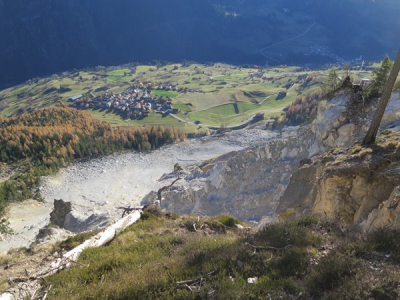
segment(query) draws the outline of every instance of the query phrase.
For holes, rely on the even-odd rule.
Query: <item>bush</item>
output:
[[[282,256],[274,256],[269,265],[268,264],[268,269],[273,278],[278,279],[284,277],[291,277],[302,278],[306,273],[308,269],[309,265],[309,259],[308,254],[306,251],[296,248],[294,248],[282,254]]]
[[[325,293],[335,289],[355,274],[356,261],[353,259],[338,253],[334,252],[322,258],[317,266],[315,266],[312,272],[307,279],[306,284],[306,288],[309,294],[313,297],[321,297]]]
[[[213,219],[220,223],[228,227],[234,228],[236,223],[242,225],[243,223],[239,220],[229,215],[221,215],[216,217]]]
[[[321,241],[318,237],[314,236],[309,228],[305,227],[302,222],[296,221],[287,221],[289,222],[281,223],[269,224],[266,226],[255,235],[255,240],[262,243],[273,247],[282,248],[288,246],[288,245],[300,247],[307,246],[314,246],[318,245]]]
[[[373,250],[392,254],[398,258],[400,257],[400,229],[380,228],[373,231],[367,235],[366,242]]]

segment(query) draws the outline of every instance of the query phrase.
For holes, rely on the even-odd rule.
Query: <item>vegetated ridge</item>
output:
[[[214,217],[177,216],[163,213],[154,208],[143,213],[141,220],[129,227],[105,247],[88,249],[83,252],[78,262],[69,269],[42,280],[42,289],[36,293],[42,295],[46,294],[49,299],[80,299],[84,298],[107,299],[266,299],[396,299],[400,294],[398,288],[400,278],[398,262],[400,253],[398,230],[381,229],[365,234],[352,227],[341,225],[329,218],[309,216],[293,221],[271,224],[257,231],[236,219],[226,215]],[[33,260],[41,253],[45,261],[54,260],[53,253],[59,255],[83,242],[90,234],[76,236],[50,248],[39,248],[26,252],[22,250],[12,252],[0,261],[18,269],[19,261]],[[21,276],[25,276],[26,270],[21,269]],[[7,268],[6,274],[11,274]]]

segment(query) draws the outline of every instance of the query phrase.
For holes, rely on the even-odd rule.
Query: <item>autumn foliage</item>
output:
[[[275,121],[274,126],[281,125],[286,125],[293,126],[302,124],[312,120],[316,116],[318,103],[321,98],[321,93],[314,92],[316,93],[311,93],[304,96],[300,96],[290,105],[284,109],[284,113],[281,119]]]
[[[40,176],[48,174],[55,171],[76,159],[108,154],[127,149],[133,149],[141,151],[148,151],[159,147],[165,144],[185,138],[185,134],[173,128],[151,127],[112,127],[108,124],[97,120],[84,112],[69,108],[53,108],[37,111],[14,118],[0,118],[0,163],[16,163],[26,171],[0,185],[0,213],[6,202],[14,200],[22,200],[33,196],[32,189],[40,182]]]

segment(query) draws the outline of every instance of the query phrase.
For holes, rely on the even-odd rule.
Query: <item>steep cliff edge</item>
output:
[[[396,131],[386,130],[379,136],[377,144],[369,148],[358,145],[348,148],[336,148],[320,156],[309,165],[304,165],[294,173],[289,184],[278,205],[277,214],[280,218],[286,218],[294,215],[298,216],[312,213],[321,214],[336,218],[341,222],[359,224],[366,230],[376,227],[400,224],[399,216],[400,206],[398,208],[400,183],[400,133]]]
[[[162,181],[168,182],[177,176],[183,177],[172,190],[163,193],[162,207],[179,214],[195,214],[216,215],[222,213],[228,213],[245,220],[259,219],[266,215],[272,216],[277,206],[277,201],[287,186],[290,176],[297,166],[302,158],[308,157],[308,149],[312,143],[311,137],[299,145],[297,137],[299,129],[285,131],[282,138],[271,139],[265,146],[228,153],[200,164],[190,171],[165,176]],[[152,202],[156,196],[154,192],[145,197],[144,202]],[[305,136],[309,135],[310,131],[300,132]]]
[[[352,117],[353,122],[345,123],[341,122],[342,112],[337,122],[329,127],[324,124],[322,116],[326,117],[330,113],[324,113],[323,109],[319,111],[319,116],[312,126],[320,133],[321,141],[318,145],[318,150],[332,149],[317,157],[314,161],[299,168],[293,175],[288,186],[280,200],[276,211],[278,218],[282,219],[293,216],[298,216],[311,213],[324,214],[346,223],[360,224],[363,229],[368,230],[376,227],[400,225],[399,214],[400,210],[397,206],[400,196],[399,192],[400,174],[400,121],[399,105],[400,95],[397,91],[393,95],[384,117],[381,128],[392,128],[384,130],[377,140],[377,144],[370,147],[362,147],[359,143],[369,124],[369,115],[373,110],[373,105],[369,108],[360,111],[354,110]],[[320,104],[326,107],[335,103],[338,99]]]
[[[338,92],[332,99],[321,101],[318,108],[318,116],[310,125],[285,129],[278,138],[272,140],[262,147],[232,152],[203,163],[191,170],[177,174],[169,174],[160,180],[167,182],[179,175],[183,179],[171,190],[163,194],[162,207],[180,214],[200,214],[213,215],[221,213],[228,213],[245,220],[260,219],[264,216],[268,219],[309,212],[325,212],[334,215],[340,211],[342,221],[360,223],[366,219],[371,211],[383,201],[380,197],[388,198],[396,184],[386,180],[386,175],[375,177],[363,177],[366,173],[367,168],[375,167],[376,161],[380,161],[378,154],[387,155],[384,149],[358,149],[359,153],[372,153],[371,163],[351,161],[351,165],[341,163],[330,172],[325,172],[325,165],[336,161],[336,151],[344,151],[342,156],[349,151],[357,151],[352,148],[345,150],[336,150],[340,148],[348,148],[364,138],[377,102],[366,102],[357,90],[349,88]],[[393,94],[382,124],[382,128],[396,127],[400,119],[400,93]],[[352,193],[361,193],[355,203],[346,201],[336,205],[337,194],[347,194]],[[322,192],[314,186],[321,175],[332,174],[324,184]],[[151,202],[156,196],[154,192],[145,197],[144,202]],[[371,189],[366,195],[356,189],[351,189],[353,185],[363,189]],[[314,201],[316,195],[322,195],[326,202]],[[335,151],[320,157],[318,156],[331,149]],[[332,209],[326,209],[329,204]]]

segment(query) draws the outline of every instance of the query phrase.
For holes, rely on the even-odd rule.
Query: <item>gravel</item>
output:
[[[120,217],[121,211],[116,210],[117,206],[130,206],[138,205],[144,196],[154,190],[158,190],[165,182],[161,183],[157,181],[164,174],[172,172],[175,163],[179,163],[184,168],[190,168],[194,165],[225,153],[264,145],[270,140],[276,137],[276,134],[269,131],[256,129],[235,131],[188,140],[178,143],[165,146],[160,149],[147,153],[139,153],[135,151],[99,158],[75,164],[63,169],[53,176],[44,177],[41,192],[45,202],[37,205],[28,205],[22,204],[14,206],[7,214],[15,234],[11,236],[6,236],[0,243],[0,253],[16,247],[29,246],[34,239],[39,229],[49,222],[49,213],[53,206],[54,199],[61,199],[72,202],[74,209],[87,216],[94,214],[108,214],[111,222]],[[28,218],[24,218],[23,225],[15,225],[22,214],[31,216]]]

